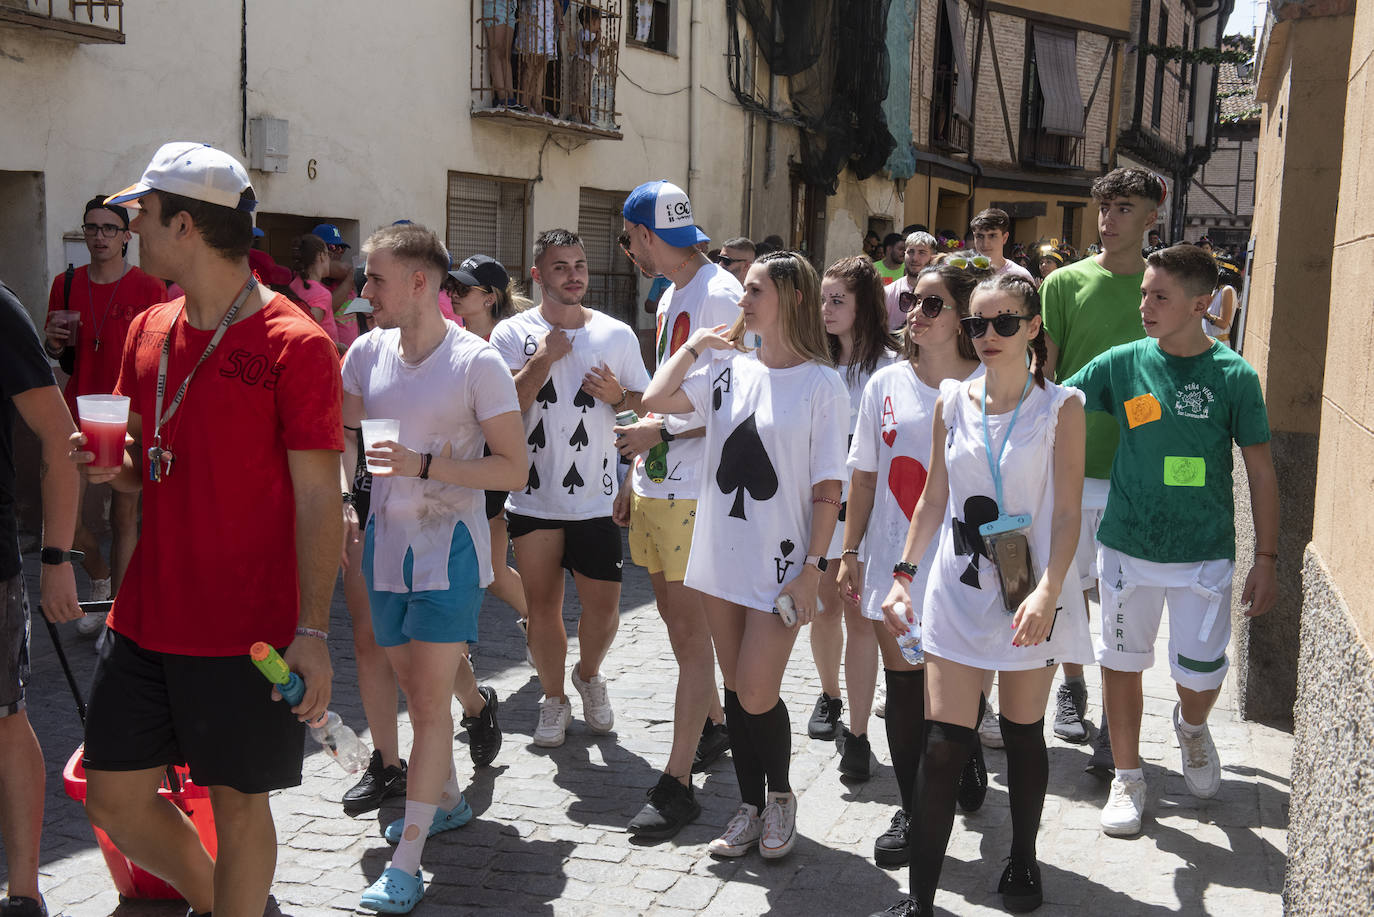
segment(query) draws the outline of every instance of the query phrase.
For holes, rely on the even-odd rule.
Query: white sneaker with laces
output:
[[[768,793],[768,801],[762,813],[762,829],[759,845],[760,854],[765,858],[781,858],[791,851],[796,841],[796,829],[795,825],[797,806],[795,793]]]
[[[724,857],[736,857],[744,855],[756,845],[762,832],[762,822],[754,805],[742,803],[727,825],[721,836],[711,841],[707,848],[711,855]]]
[[[1176,704],[1172,718],[1181,754],[1181,769],[1188,789],[1197,798],[1206,799],[1214,797],[1219,790],[1221,783],[1221,771],[1216,749],[1208,727],[1204,723],[1201,734],[1193,735],[1186,730],[1181,715],[1181,705]]]
[[[540,747],[559,747],[565,742],[566,729],[571,719],[571,704],[565,700],[561,701],[553,697],[546,697],[539,703],[539,720],[532,737],[533,743]]]
[[[521,618],[517,616],[517,625],[521,631],[525,642],[525,656],[527,664],[532,668],[536,668],[528,642],[528,622],[526,618]]]
[[[572,683],[582,699],[584,718],[589,728],[598,733],[609,733],[614,725],[614,712],[610,704],[607,687],[608,682],[604,675],[598,674],[584,682],[579,676],[578,667],[575,663],[571,675]]]
[[[107,616],[105,612],[88,612],[76,620],[75,628],[79,634],[88,636],[99,632],[104,624]]]
[[[1139,833],[1143,818],[1146,790],[1145,780],[1126,779],[1118,773],[1111,783],[1108,800],[1102,811],[1100,821],[1103,832],[1109,836],[1120,837],[1129,837]]]
[[[1004,744],[997,712],[988,701],[983,716],[978,726],[978,733],[983,746],[989,748],[1003,748]]]
[[[874,705],[873,703],[872,712],[875,717],[885,718],[885,708],[887,696],[885,681],[881,676],[876,687]]]

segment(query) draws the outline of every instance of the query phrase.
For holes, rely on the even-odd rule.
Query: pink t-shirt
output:
[[[312,310],[321,309],[324,317],[317,321],[333,341],[339,342],[339,329],[332,312],[332,295],[328,288],[318,281],[310,283],[308,289],[301,276],[294,277],[289,286],[307,305]],[[311,318],[315,317],[311,311]]]

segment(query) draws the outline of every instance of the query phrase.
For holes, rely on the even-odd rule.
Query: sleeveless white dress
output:
[[[1004,611],[996,573],[977,528],[997,518],[996,492],[987,459],[980,406],[969,398],[970,386],[982,381],[972,380],[946,380],[939,386],[946,432],[944,455],[949,480],[949,499],[925,595],[922,617],[924,647],[926,654],[989,670],[1025,670],[1065,663],[1092,663],[1093,653],[1083,598],[1075,576],[1066,577],[1050,638],[1037,646],[1013,646],[1012,614]],[[1054,499],[1053,450],[1059,410],[1069,397],[1084,401],[1081,391],[1046,381],[1044,389],[1032,384],[1018,416],[1000,466],[1008,515],[1031,514],[1030,549],[1036,577],[1042,576],[1049,557]],[[988,416],[988,434],[995,450],[1000,446],[1013,416],[1009,413]]]

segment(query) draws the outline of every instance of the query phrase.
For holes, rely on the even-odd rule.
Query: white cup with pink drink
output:
[[[99,468],[117,468],[123,465],[130,400],[128,397],[109,394],[76,396],[81,431],[86,437],[86,451],[93,453],[94,457],[90,465]]]

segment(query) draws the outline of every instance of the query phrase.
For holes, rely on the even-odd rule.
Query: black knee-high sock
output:
[[[1048,760],[1043,730],[1044,718],[1030,724],[1017,724],[999,716],[1003,734],[1008,765],[1008,786],[1012,825],[1011,853],[1015,857],[1034,859],[1036,854],[1036,842],[1048,781]]]
[[[924,704],[925,670],[901,671],[885,669],[887,692],[885,727],[894,770],[899,787],[902,807],[909,815],[912,811],[912,798],[924,740],[925,723]]]
[[[973,744],[970,756],[978,762],[980,773],[986,773],[986,767],[983,745],[980,739]],[[980,694],[978,711],[975,724],[980,724],[988,707],[988,702],[985,695]]]
[[[750,724],[751,736],[756,756],[761,763],[767,776],[767,791],[773,793],[790,792],[790,763],[791,749],[790,718],[785,704],[780,698],[775,706],[766,713],[755,715],[746,713]]]
[[[958,780],[973,745],[979,741],[975,729],[938,721],[928,721],[923,756],[918,772],[911,820],[912,856],[910,862],[910,894],[928,908],[932,907],[953,823]]]
[[[755,752],[755,748],[751,732],[752,726],[751,719],[741,706],[736,692],[726,687],[724,705],[732,760],[742,801],[761,811],[765,803],[765,771]]]

